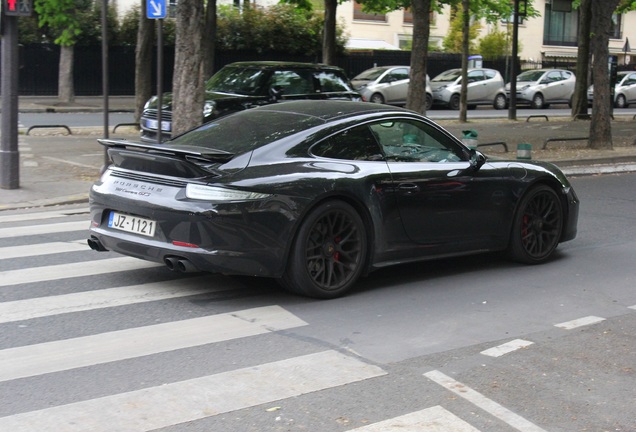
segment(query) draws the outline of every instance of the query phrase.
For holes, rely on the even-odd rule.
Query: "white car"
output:
[[[477,105],[490,105],[497,109],[505,109],[507,105],[506,96],[503,89],[504,83],[503,78],[499,72],[493,69],[477,68],[467,70],[467,102],[468,108],[473,108]],[[456,110],[460,109],[461,77],[461,69],[451,69],[440,74],[431,80],[431,87],[433,91],[433,104],[446,106],[451,109]]]
[[[550,104],[554,104],[558,103],[572,105],[572,97],[574,93],[576,80],[574,73],[566,70],[556,69],[539,69],[537,70],[530,70],[523,72],[517,76],[516,91],[516,101],[517,105],[529,104],[533,108],[538,109],[547,108]],[[509,100],[510,94],[510,82],[505,87],[506,94]]]
[[[365,101],[394,105],[405,105],[407,97],[410,78],[410,66],[379,66],[364,71],[353,78],[351,82],[355,90],[359,92]],[[432,106],[433,99],[428,77],[427,75],[426,90],[426,110],[429,110]]]
[[[636,103],[636,72],[622,71],[617,73],[617,82],[615,86],[614,107],[617,108],[627,108],[631,104]],[[593,85],[588,88],[587,95],[589,104],[591,105],[593,101],[594,86]]]

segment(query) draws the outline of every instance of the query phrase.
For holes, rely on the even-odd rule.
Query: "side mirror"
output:
[[[474,149],[470,149],[470,167],[475,171],[480,169],[485,163],[487,159],[485,155],[482,153]]]
[[[270,87],[269,91],[270,97],[271,102],[275,102],[279,100],[283,94],[283,90],[281,86],[275,85]]]

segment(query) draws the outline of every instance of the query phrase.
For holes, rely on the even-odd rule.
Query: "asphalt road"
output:
[[[363,280],[351,296],[326,302],[292,296],[267,279],[175,274],[160,266],[114,254],[92,252],[84,245],[88,217],[85,205],[0,212],[0,401],[0,431],[217,431],[398,431],[409,425],[415,430],[452,432],[573,431],[636,431],[636,297],[632,261],[636,253],[635,174],[573,178],[573,183],[582,201],[578,239],[560,246],[556,260],[541,266],[521,266],[491,255],[450,259],[384,269]]]

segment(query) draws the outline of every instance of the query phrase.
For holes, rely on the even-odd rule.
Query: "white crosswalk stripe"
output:
[[[0,417],[0,431],[23,432],[43,431],[72,432],[150,431],[219,417],[223,414],[323,391],[337,390],[357,382],[385,377],[388,373],[382,367],[370,364],[355,356],[324,347],[308,344],[312,352],[286,357],[284,347],[277,347],[277,355],[270,362],[246,361],[250,365],[210,375],[202,374],[167,381],[161,385],[136,384],[121,392],[115,391],[84,398],[79,394],[62,403],[45,403]],[[40,212],[39,217],[0,216],[0,223],[21,223],[19,227],[0,227],[0,240],[6,240],[4,247],[0,242],[0,267],[3,260],[11,260],[14,267],[22,260],[30,265],[40,256],[43,261],[39,266],[0,271],[0,293],[19,299],[0,302],[0,324],[7,328],[14,323],[26,328],[39,319],[48,318],[47,325],[55,325],[58,316],[71,323],[75,313],[92,314],[161,301],[176,302],[188,297],[226,291],[235,288],[231,280],[218,284],[218,276],[205,274],[200,276],[172,279],[168,271],[159,276],[166,280],[123,286],[108,286],[103,277],[98,283],[102,286],[87,288],[79,284],[73,292],[54,295],[46,291],[46,283],[58,280],[73,286],[73,278],[155,268],[161,264],[110,254],[105,258],[89,249],[84,238],[88,224],[84,221],[59,222],[65,211]],[[167,353],[177,356],[193,348],[213,349],[221,345],[251,338],[275,337],[311,324],[278,305],[259,305],[228,312],[213,312],[209,315],[145,325],[118,326],[121,330],[99,332],[99,322],[92,322],[97,331],[83,337],[55,330],[50,334],[62,334],[61,339],[21,345],[17,338],[13,341],[16,345],[0,350],[0,386],[22,379],[47,379],[61,373],[75,373],[135,359],[152,362],[153,357]],[[480,432],[474,427],[441,406],[433,406],[351,430],[361,432],[425,431],[430,432]],[[77,257],[77,251],[87,251],[95,260],[46,265],[46,256]],[[37,286],[38,296],[25,298],[23,285],[31,283],[43,283]],[[41,244],[17,244],[23,236],[29,236],[28,243],[33,243],[33,235],[49,234]],[[77,239],[68,240],[69,233],[77,230]],[[33,221],[33,225],[23,226],[23,221]],[[69,213],[76,219],[79,213]]]

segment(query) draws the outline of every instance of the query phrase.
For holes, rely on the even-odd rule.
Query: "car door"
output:
[[[461,250],[487,247],[495,239],[501,239],[504,234],[506,208],[504,204],[506,195],[500,178],[486,166],[477,171],[471,168],[466,149],[434,126],[420,121],[398,119],[391,122],[378,123],[370,126],[381,145],[392,177],[392,189],[395,195],[402,225],[410,240],[424,246],[423,254],[453,253]]]
[[[467,85],[467,103],[470,103],[474,101],[480,101],[485,99],[488,91],[487,84],[483,70],[472,70],[467,73],[468,84]]]
[[[396,104],[405,103],[408,90],[409,80],[409,69],[405,67],[403,68],[396,68],[391,70],[383,77],[381,81],[385,98],[385,102],[391,104]]]
[[[568,89],[565,83],[564,78],[561,73],[561,71],[550,71],[544,79],[546,86],[543,91],[545,101],[549,103],[550,101],[567,99],[569,97],[568,93]]]

